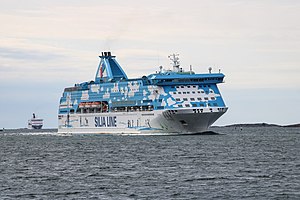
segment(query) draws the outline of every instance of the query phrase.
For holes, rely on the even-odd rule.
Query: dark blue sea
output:
[[[61,136],[53,132],[33,133],[23,133],[22,131],[0,132],[0,199],[142,199],[300,199],[300,128],[280,128],[262,127],[260,128],[212,128],[214,132],[221,133],[214,135],[161,136],[124,136],[102,135],[83,135]]]

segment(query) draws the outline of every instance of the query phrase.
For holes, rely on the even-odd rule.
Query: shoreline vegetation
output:
[[[220,126],[211,126],[214,127],[274,127],[291,128],[298,128],[300,127],[300,123],[298,124],[282,125],[275,124],[263,123],[243,123],[239,124],[235,124]]]
[[[272,127],[291,128],[300,128],[300,123],[298,124],[283,125],[264,123],[243,123],[239,124],[235,124],[219,126],[211,126],[211,128],[217,128],[228,127],[239,128],[256,127]],[[1,130],[0,128],[0,132],[12,132],[16,131],[16,130],[20,132],[21,131],[26,133],[27,132],[57,132],[57,128],[53,128],[37,129],[19,128],[2,128]]]

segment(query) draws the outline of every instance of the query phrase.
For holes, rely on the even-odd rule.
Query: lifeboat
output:
[[[99,102],[93,102],[91,105],[91,107],[96,108],[96,107],[100,107],[101,103]]]
[[[86,108],[90,108],[92,104],[91,102],[86,102],[84,106]]]
[[[81,102],[79,105],[79,108],[81,108],[85,107],[85,102]]]

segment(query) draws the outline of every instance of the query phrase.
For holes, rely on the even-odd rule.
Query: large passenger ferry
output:
[[[113,55],[109,52],[102,52],[94,81],[92,81],[76,84],[72,87],[65,88],[59,104],[58,119],[58,133],[74,133],[85,134],[99,133],[116,134],[188,134],[205,132],[217,119],[227,111],[227,109],[217,86],[218,83],[223,83],[224,74],[220,73],[212,73],[210,68],[208,73],[200,74],[194,73],[190,67],[189,71],[185,71],[180,67],[178,55],[174,54],[170,56],[173,66],[173,70],[165,70],[161,66],[157,72],[140,78],[129,79]]]

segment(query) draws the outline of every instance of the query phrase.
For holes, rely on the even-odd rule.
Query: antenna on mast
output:
[[[173,65],[173,71],[175,72],[179,72],[179,68],[180,64],[179,59],[179,54],[172,54],[167,57],[171,60],[171,64]]]

